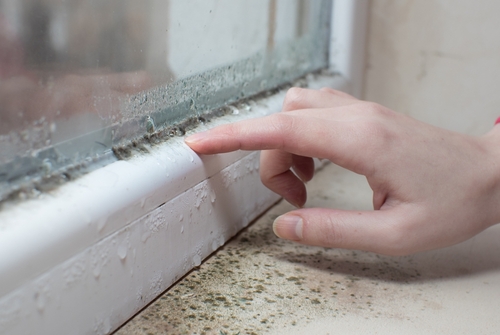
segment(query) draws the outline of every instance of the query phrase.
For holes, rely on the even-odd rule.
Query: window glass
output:
[[[189,118],[198,118],[208,111],[271,89],[327,66],[331,0],[28,0],[0,0],[0,200],[42,189],[51,182],[57,182],[117,159],[116,154],[139,139],[161,141],[169,136],[183,133],[181,128],[171,128]]]

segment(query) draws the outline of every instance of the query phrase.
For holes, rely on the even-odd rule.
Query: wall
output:
[[[371,0],[366,69],[363,99],[375,101],[391,108],[432,124],[466,133],[482,134],[489,130],[500,113],[500,21],[497,16],[500,11],[500,2],[495,0]]]

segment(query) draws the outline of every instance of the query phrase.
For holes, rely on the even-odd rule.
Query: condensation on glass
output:
[[[331,0],[104,0],[0,0],[0,201],[31,181],[64,174],[68,167],[105,163],[115,159],[112,148],[187,118],[270,89],[327,66]]]

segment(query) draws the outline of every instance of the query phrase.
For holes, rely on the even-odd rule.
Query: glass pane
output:
[[[190,118],[194,122],[199,122],[207,112],[273,88],[327,66],[330,9],[331,0],[59,0],[0,0],[0,200],[42,188],[49,182],[56,183],[126,155],[128,146],[165,140],[170,136],[184,132],[176,125]]]

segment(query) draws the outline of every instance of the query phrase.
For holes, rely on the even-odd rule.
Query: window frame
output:
[[[279,197],[260,184],[258,172],[259,153],[241,152],[202,157],[195,155],[183,142],[181,137],[155,147],[153,152],[110,164],[62,186],[53,192],[6,209],[0,213],[0,330],[12,334],[37,333],[110,333],[148,304],[185,274],[200,264],[203,260],[277,201]],[[306,79],[309,88],[331,87],[359,95],[361,91],[364,49],[368,2],[364,0],[334,0],[332,18],[330,69],[335,75],[312,75]],[[252,112],[226,116],[202,126],[200,130],[220,124],[279,112],[285,95],[283,90],[260,100]],[[225,193],[238,201],[229,208],[222,202]],[[167,244],[162,237],[170,234],[171,241]],[[169,165],[169,173],[161,163]],[[198,199],[205,201],[196,206]]]

